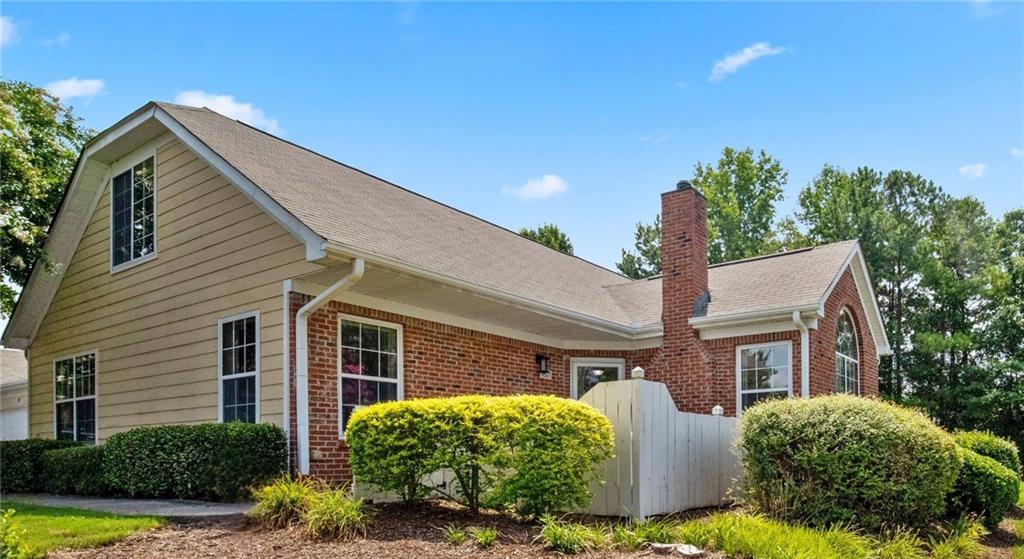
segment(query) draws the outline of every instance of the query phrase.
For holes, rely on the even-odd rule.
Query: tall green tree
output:
[[[650,224],[640,223],[636,224],[634,251],[623,249],[621,259],[616,265],[620,272],[633,279],[642,279],[660,274],[662,269],[661,250],[661,221],[660,214],[655,217],[654,222]]]
[[[531,239],[566,254],[573,255],[573,246],[568,236],[554,224],[545,224],[541,226],[533,229],[527,228],[520,229],[519,234],[524,237]]]
[[[0,80],[0,316],[7,316],[12,312],[17,293],[27,281],[33,265],[38,259],[44,266],[49,264],[42,249],[52,219],[56,211],[79,152],[92,133],[80,125],[80,120],[54,96],[25,82]]]
[[[778,246],[775,234],[775,204],[783,199],[783,189],[789,175],[779,161],[762,149],[757,155],[749,148],[739,151],[727,146],[716,164],[696,164],[692,183],[704,194],[708,204],[708,227],[709,263],[716,263],[767,254]]]

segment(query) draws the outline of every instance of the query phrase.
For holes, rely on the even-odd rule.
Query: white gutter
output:
[[[733,325],[748,322],[762,322],[774,318],[783,320],[792,313],[814,313],[820,316],[825,316],[822,308],[816,303],[811,304],[752,311],[744,311],[709,317],[695,317],[688,319],[688,324],[697,328],[724,325]]]
[[[352,261],[352,271],[317,296],[297,311],[296,317],[296,393],[297,447],[298,469],[300,474],[309,474],[309,414],[308,371],[308,332],[307,321],[309,316],[326,305],[337,292],[346,289],[360,280],[365,272],[365,261],[361,258],[357,258]]]
[[[794,310],[792,314],[792,319],[797,328],[800,332],[801,370],[801,396],[805,398],[809,397],[809,334],[808,328],[804,322],[799,311]]]

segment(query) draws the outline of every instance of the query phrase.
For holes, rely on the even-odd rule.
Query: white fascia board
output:
[[[243,174],[230,164],[165,111],[155,106],[155,115],[158,121],[166,127],[203,160],[231,182],[254,203],[274,218],[287,230],[306,245],[306,260],[313,261],[326,257],[324,239],[274,200]]]
[[[661,347],[661,335],[639,340],[607,341],[567,340],[535,334],[482,321],[433,310],[362,294],[346,291],[338,296],[336,300],[358,306],[467,329],[566,350],[621,350],[625,351]],[[291,287],[294,291],[312,296],[322,292],[326,288],[319,284],[300,279],[292,280]]]
[[[440,274],[401,262],[397,260],[328,241],[326,245],[327,252],[348,258],[360,258],[392,269],[428,279],[490,300],[569,322],[632,340],[643,339],[662,335],[660,325],[642,328],[636,328],[606,320],[502,291],[482,286],[456,278]]]

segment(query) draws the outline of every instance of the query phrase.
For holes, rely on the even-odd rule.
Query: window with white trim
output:
[[[220,393],[221,399],[220,418],[222,422],[238,421],[252,423],[258,421],[259,324],[259,317],[257,312],[220,320],[219,347]]]
[[[850,313],[844,308],[839,316],[836,341],[835,358],[835,389],[837,393],[860,394],[859,362],[859,346],[855,328]]]
[[[112,234],[112,267],[120,266],[153,254],[155,250],[155,172],[154,157],[151,156],[112,178],[111,220]]]
[[[738,392],[737,405],[740,412],[762,400],[776,398],[786,398],[790,396],[792,388],[791,346],[788,342],[753,346],[742,346],[737,349]]]
[[[339,433],[343,433],[352,412],[357,408],[380,402],[394,401],[402,398],[402,329],[400,325],[342,315],[339,319],[339,373]]]
[[[55,413],[55,435],[57,439],[73,440],[93,443],[96,439],[96,353],[90,352],[54,361]]]

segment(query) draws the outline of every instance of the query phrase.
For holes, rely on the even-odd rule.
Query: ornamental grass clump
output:
[[[742,456],[746,494],[755,508],[776,518],[819,527],[850,523],[871,533],[893,526],[926,527],[941,518],[946,508],[946,497],[956,482],[962,459],[953,438],[919,412],[875,400],[843,395],[803,399],[778,400],[760,404],[745,412],[740,422],[740,433],[737,444]]]
[[[541,518],[542,529],[537,539],[549,550],[567,554],[574,554],[603,549],[607,546],[607,535],[605,529],[601,527],[590,526],[578,523],[564,522],[552,516],[545,516]]]
[[[352,498],[346,490],[330,490],[317,493],[302,518],[305,525],[306,532],[311,538],[321,540],[331,540],[350,539],[358,535],[365,535],[370,516],[362,500]]]
[[[407,504],[432,494],[462,503],[475,512],[485,504],[500,509],[514,509],[530,517],[585,505],[590,499],[589,483],[596,477],[596,465],[612,455],[613,431],[610,422],[598,411],[577,401],[549,396],[464,396],[382,403],[354,411],[345,431],[355,481],[398,493]],[[454,486],[438,488],[428,477],[441,469],[453,473]]]
[[[284,476],[273,482],[258,489],[253,492],[253,497],[255,504],[249,515],[258,525],[266,529],[279,529],[287,527],[300,521],[303,515],[307,512],[317,495],[317,491],[322,488],[321,484],[313,480],[306,478],[294,479]]]

